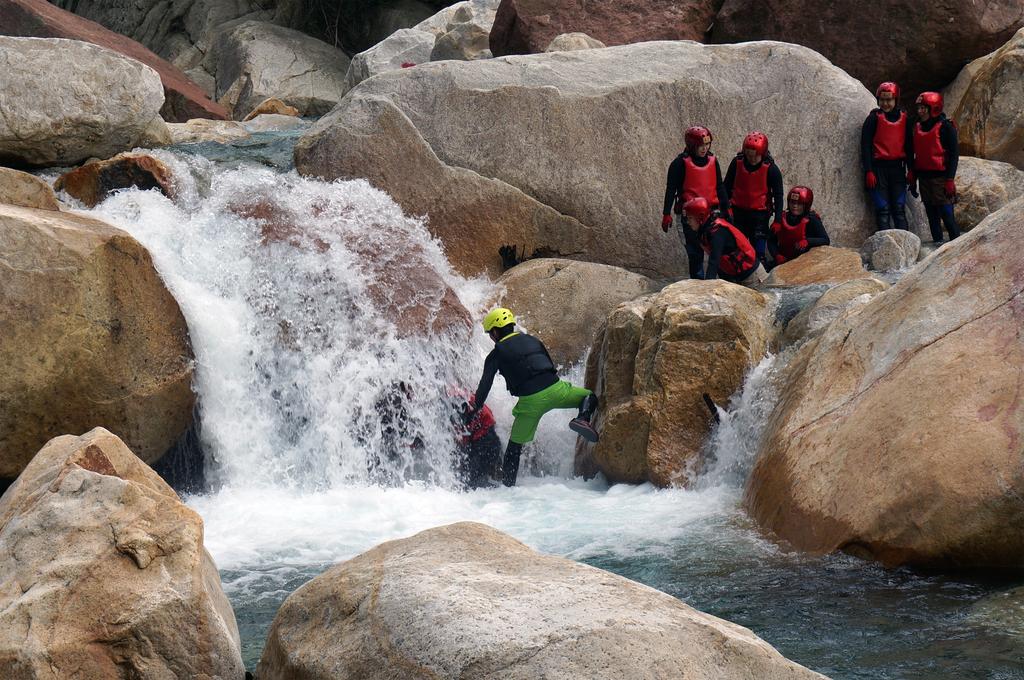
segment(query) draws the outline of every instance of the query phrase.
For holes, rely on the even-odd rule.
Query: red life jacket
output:
[[[873,158],[879,160],[902,160],[906,158],[905,148],[907,128],[907,113],[903,110],[895,123],[888,120],[884,112],[880,111],[876,114],[877,124],[873,144]]]
[[[946,167],[945,150],[941,143],[940,133],[942,126],[941,119],[928,131],[923,131],[920,121],[915,124],[913,141],[914,153],[914,169],[920,171],[944,171]]]
[[[744,234],[737,228],[724,219],[718,218],[713,223],[704,233],[701,238],[701,246],[706,253],[710,254],[712,249],[710,241],[710,237],[720,228],[727,228],[734,237],[737,247],[734,251],[723,254],[719,263],[719,269],[728,276],[735,277],[754,268],[757,262],[756,251]]]
[[[794,259],[800,255],[800,251],[797,246],[800,241],[806,240],[807,225],[809,224],[809,216],[805,214],[795,225],[789,225],[789,213],[782,214],[781,229],[775,234],[778,244],[778,251],[787,261]]]
[[[731,200],[732,205],[742,209],[760,211],[767,210],[769,191],[767,177],[771,161],[767,158],[763,160],[758,168],[753,171],[747,171],[743,154],[739,154],[735,162],[736,169]]]
[[[465,445],[471,442],[477,441],[486,435],[495,425],[495,420],[493,413],[487,405],[478,411],[474,418],[467,423],[466,428],[469,434],[461,438],[461,443]],[[476,398],[470,397],[469,401],[472,406]]]
[[[683,183],[681,189],[681,197],[676,206],[678,213],[687,201],[697,197],[702,197],[707,200],[712,208],[717,207],[719,203],[717,192],[717,165],[714,155],[709,152],[707,156],[708,162],[702,167],[695,164],[689,155],[684,157],[685,171]]]

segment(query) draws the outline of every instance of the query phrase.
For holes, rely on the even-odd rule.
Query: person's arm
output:
[[[808,243],[808,248],[830,245],[830,240],[818,213],[812,213],[809,218],[805,235],[805,239]]]
[[[867,116],[862,127],[861,144],[861,158],[863,169],[865,173],[873,171],[873,151],[874,139],[877,129],[877,118],[874,111]]]
[[[716,180],[716,188],[719,201],[719,210],[723,213],[727,213],[730,205],[729,199],[729,195],[726,190],[722,177],[720,165],[716,156],[715,158]]]
[[[736,166],[739,161],[737,158],[733,158],[729,165],[724,182],[727,195],[731,198],[733,192],[736,172]]]
[[[773,162],[768,171],[768,180],[769,188],[772,198],[774,213],[774,222],[781,222],[784,203],[784,191],[782,174],[777,164]]]
[[[470,412],[475,412],[482,409],[493,384],[494,378],[497,372],[498,366],[497,354],[496,350],[492,350],[488,355],[485,361],[484,368],[479,384],[470,407]]]
[[[705,276],[705,280],[710,280],[717,279],[720,260],[726,249],[728,233],[727,229],[723,228],[718,228],[713,231],[711,235],[711,250]]]
[[[945,179],[954,179],[956,174],[959,159],[958,134],[952,123],[947,118],[941,121],[940,140],[945,151],[946,168],[945,175]]]
[[[677,157],[670,165],[667,173],[666,188],[663,209],[663,215],[671,215],[673,204],[685,178],[685,166],[682,161],[681,157]]]

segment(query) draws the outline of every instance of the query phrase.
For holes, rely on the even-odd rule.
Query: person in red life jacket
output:
[[[681,217],[677,228],[688,257],[689,274],[691,278],[704,278],[704,252],[687,236],[684,221],[681,216],[683,205],[692,198],[703,197],[712,208],[728,211],[729,199],[722,178],[721,169],[716,157],[709,151],[713,138],[709,128],[702,126],[692,126],[685,131],[685,150],[674,159],[668,168],[661,229],[666,233],[672,224],[671,211],[675,203],[675,213]]]
[[[913,155],[911,168],[906,179],[911,186],[917,181],[920,185],[921,199],[925,206],[933,241],[940,245],[943,240],[942,227],[944,223],[951,240],[959,236],[960,232],[953,211],[956,195],[955,177],[959,160],[958,135],[955,125],[943,114],[943,99],[941,94],[936,92],[924,92],[916,100],[918,120],[913,126],[912,143]]]
[[[486,488],[494,485],[494,481],[500,479],[502,455],[502,446],[501,441],[495,430],[495,418],[490,408],[485,405],[479,409],[475,409],[475,397],[460,390],[456,396],[465,399],[460,410],[472,412],[472,416],[463,424],[460,417],[456,424],[462,426],[457,429],[457,448],[459,456],[459,471],[462,482],[468,489]]]
[[[769,250],[774,266],[794,259],[814,247],[830,244],[830,239],[818,214],[811,209],[813,204],[813,190],[804,186],[795,186],[790,191],[787,198],[787,209],[782,218],[771,226],[772,237],[768,244]]]
[[[862,127],[861,146],[862,165],[865,173],[865,185],[875,207],[877,229],[882,230],[891,228],[908,230],[905,208],[907,188],[906,174],[907,170],[906,164],[912,153],[912,139],[907,111],[898,106],[900,90],[895,82],[882,82],[875,91],[878,108],[869,113]]]
[[[705,253],[709,255],[705,279],[710,280],[718,278],[743,285],[752,285],[762,282],[767,275],[764,267],[757,257],[754,247],[739,229],[712,210],[708,201],[702,197],[697,197],[690,200],[683,206],[686,229],[695,239]]]
[[[764,261],[770,222],[774,212],[774,221],[780,221],[783,208],[783,184],[782,173],[768,152],[768,138],[764,133],[755,131],[745,137],[742,150],[730,163],[724,182],[732,210],[733,222],[754,245],[759,260]]]

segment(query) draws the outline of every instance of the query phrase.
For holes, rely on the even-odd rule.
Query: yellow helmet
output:
[[[511,324],[515,324],[516,320],[514,315],[509,309],[503,308],[496,308],[489,312],[485,317],[483,321],[483,327],[486,333],[495,328],[501,328]]]

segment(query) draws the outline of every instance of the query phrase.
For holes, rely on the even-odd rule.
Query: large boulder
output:
[[[921,244],[920,238],[915,234],[905,230],[897,229],[885,229],[875,233],[865,241],[860,250],[863,263],[870,269],[880,272],[894,272],[913,266],[918,260]]]
[[[61,9],[45,0],[0,0],[0,34],[9,36],[51,38],[64,38],[88,42],[111,50],[141,62],[154,69],[159,75],[163,85],[165,98],[160,113],[165,120],[179,122],[194,118],[224,119],[228,114],[220,105],[208,98],[205,92],[179,69],[134,40],[114,32],[96,23]]]
[[[203,522],[197,513],[182,503],[174,491],[112,434],[99,427],[80,437],[62,436],[51,440],[37,455],[0,500],[0,675],[7,680],[36,680],[40,678],[215,678],[241,680],[245,674],[234,615],[220,584],[217,567],[203,545]]]
[[[862,259],[858,251],[846,248],[838,248],[830,246],[820,246],[811,249],[793,260],[773,268],[765,283],[771,286],[796,286],[827,283],[834,284],[865,278],[866,272],[862,264]]]
[[[350,60],[341,50],[295,30],[257,21],[247,21],[225,30],[220,36],[216,53],[216,91],[218,99],[231,113],[233,118],[242,118],[267,98],[274,97],[298,109],[303,116],[319,116],[333,108],[345,92],[345,77]]]
[[[1024,55],[1024,29],[1021,29],[1004,45],[994,52],[968,65],[951,86],[954,100],[947,105],[947,112],[958,122],[960,149],[962,154],[1011,163],[1024,171]]]
[[[405,678],[572,678],[649,680],[672,677],[690,680],[807,679],[823,677],[790,661],[745,628],[695,610],[674,597],[616,575],[562,558],[543,555],[489,526],[467,522],[427,530],[412,537],[388,542],[326,571],[289,596],[274,619],[257,673],[261,680],[327,680]]]
[[[7,266],[0,268],[0,325],[4,330],[0,358],[0,478],[16,476],[45,442],[63,432],[83,431],[101,425],[118,434],[147,462],[155,461],[174,445],[191,423],[194,398],[191,388],[193,361],[187,326],[177,305],[159,277],[146,250],[127,234],[103,222],[75,214],[0,205],[0,258]]]
[[[0,163],[41,166],[74,164],[91,157],[108,157],[132,148],[146,138],[154,124],[163,124],[159,114],[163,101],[163,89],[158,74],[146,65],[107,49],[83,42],[61,39],[0,37],[0,88],[4,92],[3,114],[0,118]]]
[[[607,45],[618,45],[657,40],[688,40],[703,41],[714,20],[718,2],[708,0],[502,0],[491,33],[491,50],[495,56],[543,52],[558,35],[566,33],[582,32]]]
[[[119,155],[107,160],[91,162],[61,175],[55,183],[55,189],[66,193],[91,208],[95,206],[116,190],[134,187],[146,190],[155,189],[172,198],[175,196],[174,179],[170,169],[161,160],[145,154],[129,153]]]
[[[858,152],[859,129],[874,100],[861,85],[810,50],[776,42],[711,47],[688,42],[659,42],[592,50],[486,60],[472,63],[441,62],[385,73],[362,83],[300,140],[294,153],[299,172],[328,179],[364,177],[394,197],[407,213],[427,215],[430,230],[443,242],[454,265],[463,273],[501,273],[497,247],[507,243],[523,244],[547,256],[589,260],[619,266],[657,278],[675,278],[686,273],[685,254],[675,234],[664,235],[659,227],[667,167],[682,146],[682,130],[696,121],[711,120],[725,161],[753,126],[767,131],[791,182],[810,184],[828,211],[829,227],[836,242],[859,245],[873,228],[858,169],[846,161]],[[792,100],[814,100],[814,107],[791,107]]]
[[[746,503],[751,514],[767,530],[798,549],[820,553],[844,550],[891,565],[909,564],[930,567],[1024,567],[1024,534],[1006,529],[1024,523],[1024,419],[1021,326],[1024,321],[1024,253],[1017,246],[1024,221],[1023,198],[994,214],[970,233],[944,246],[887,291],[831,324],[819,338],[805,346],[790,364],[780,403],[767,424],[763,445],[748,484]]]
[[[577,454],[578,471],[599,470],[612,482],[639,483],[649,481],[658,486],[687,485],[698,470],[700,452],[714,422],[703,395],[708,394],[715,403],[724,404],[741,386],[746,372],[764,356],[774,333],[768,298],[756,291],[720,280],[710,281],[685,280],[668,286],[656,294],[623,303],[614,309],[598,334],[588,361],[586,384],[600,396],[600,407],[594,423],[602,436],[596,446],[580,442]]]
[[[712,42],[728,43],[752,40],[788,40],[812,48],[858,79],[873,91],[881,81],[896,80],[911,103],[920,91],[939,90],[951,82],[965,63],[989,52],[1006,42],[1024,23],[1024,5],[1017,1],[981,2],[974,0],[951,0],[941,3],[917,3],[910,6],[903,0],[838,0],[824,4],[816,0],[724,0],[711,32]]]
[[[557,364],[571,364],[581,360],[590,348],[596,333],[611,311],[619,304],[657,290],[660,286],[649,278],[620,268],[600,264],[560,259],[545,258],[526,261],[506,272],[498,282],[505,290],[499,304],[512,309],[520,325],[543,341]]]
[[[865,304],[878,294],[888,289],[890,285],[884,281],[873,278],[864,278],[844,282],[828,289],[813,302],[799,311],[786,325],[784,333],[781,338],[781,344],[785,346],[816,337],[836,319],[849,309]]]
[[[1007,204],[1024,195],[1024,172],[1007,163],[985,160],[967,156],[961,156],[958,166],[956,179],[958,200],[955,206],[955,215],[961,230],[968,231],[981,222],[989,215],[997,211]]]
[[[8,168],[0,167],[0,204],[4,204],[55,211],[59,210],[59,204],[52,189],[45,181],[31,174]]]
[[[387,38],[371,48],[352,57],[346,76],[346,92],[368,78],[381,73],[431,61],[431,56],[437,37],[434,33],[413,28],[398,30]]]

